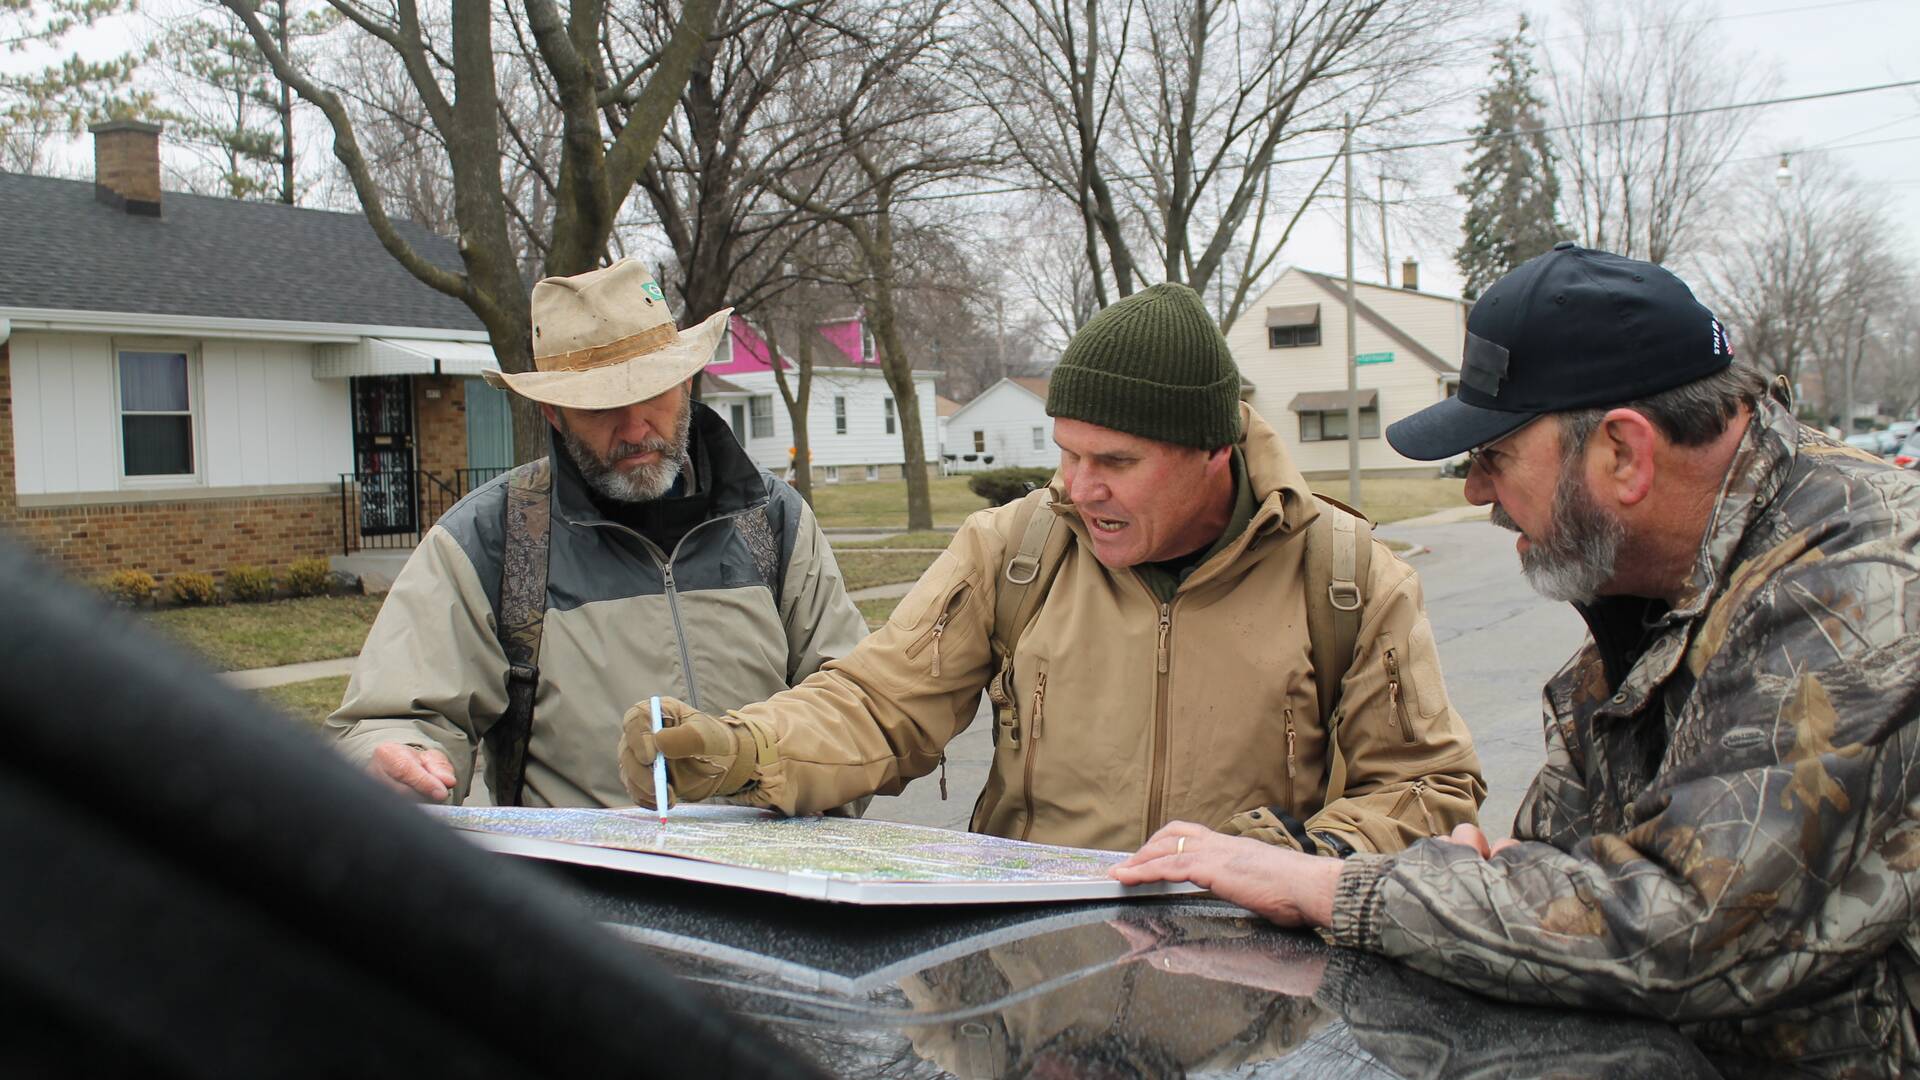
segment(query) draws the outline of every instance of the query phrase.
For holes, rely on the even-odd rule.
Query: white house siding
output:
[[[318,381],[311,377],[311,346],[273,342],[109,337],[105,335],[18,333],[11,343],[17,494],[57,495],[175,487],[187,490],[329,483],[351,468],[351,425],[346,381]],[[125,479],[120,476],[120,437],[113,354],[116,342],[122,347],[165,345],[188,350],[195,410],[197,481]]]
[[[1045,402],[1018,384],[1002,379],[947,417],[947,452],[958,456],[949,466],[951,471],[969,472],[1010,467],[1058,467],[1059,451],[1052,441],[1053,421],[1045,412]],[[981,460],[965,461],[966,455],[976,453],[975,431],[981,432],[985,455],[994,457],[990,464]],[[1034,447],[1033,429],[1041,429],[1040,447]]]
[[[813,376],[808,412],[810,454],[814,467],[840,467],[842,480],[863,480],[865,471],[846,472],[848,468],[873,465],[898,467],[905,458],[897,421],[893,434],[885,431],[885,401],[893,395],[880,371],[817,368]],[[748,432],[739,433],[750,456],[763,467],[778,472],[785,469],[793,442],[791,421],[771,371],[730,374],[725,379],[755,395],[771,395],[774,427],[771,437],[751,438],[751,404],[738,395],[710,395],[711,403],[727,418],[733,403],[748,403]],[[937,461],[937,420],[933,374],[917,374],[915,379],[925,461]],[[834,398],[846,397],[847,433],[835,434]]]
[[[1301,443],[1298,417],[1287,407],[1299,392],[1345,391],[1346,321],[1342,299],[1299,272],[1291,269],[1245,311],[1225,336],[1242,374],[1255,389],[1248,399],[1253,408],[1281,433],[1298,467],[1306,473],[1337,473],[1347,469],[1348,449],[1345,440]],[[1356,316],[1356,353],[1394,352],[1393,362],[1360,366],[1357,370],[1358,387],[1378,390],[1381,437],[1360,440],[1360,465],[1363,470],[1412,470],[1430,467],[1395,454],[1383,436],[1386,426],[1445,397],[1443,374],[1362,316]],[[1452,298],[1356,284],[1356,297],[1453,367],[1458,365],[1464,333],[1464,305]],[[1266,308],[1309,303],[1320,304],[1320,345],[1274,349],[1268,343]]]

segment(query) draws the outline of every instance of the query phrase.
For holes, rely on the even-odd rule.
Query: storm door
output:
[[[413,412],[410,375],[353,377],[351,388],[355,466],[360,493],[360,532],[366,536],[411,533],[417,530],[417,507],[413,453]]]

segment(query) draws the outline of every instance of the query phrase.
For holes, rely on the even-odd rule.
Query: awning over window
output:
[[[1335,391],[1305,392],[1296,395],[1289,404],[1288,408],[1295,413],[1342,412],[1348,410],[1349,392],[1344,390]],[[1362,389],[1352,393],[1358,398],[1358,409],[1377,409],[1378,389]]]
[[[434,374],[458,376],[474,376],[499,366],[488,342],[419,339],[364,338],[352,344],[322,344],[315,347],[313,374],[315,378],[410,374]]]
[[[1267,308],[1267,320],[1266,324],[1268,328],[1284,328],[1308,326],[1318,326],[1320,322],[1320,305],[1316,303],[1301,304],[1272,307]]]

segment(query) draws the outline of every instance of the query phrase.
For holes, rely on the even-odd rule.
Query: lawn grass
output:
[[[851,591],[878,585],[916,581],[938,556],[937,552],[924,551],[900,552],[881,550],[836,551],[836,557],[847,587]]]
[[[208,607],[179,607],[140,613],[149,626],[200,655],[219,670],[241,670],[357,655],[380,606],[382,597],[346,596],[293,599],[254,604],[232,604]]]
[[[1421,516],[1441,510],[1468,505],[1464,493],[1464,479],[1437,478],[1362,478],[1362,510],[1376,525],[1385,524]],[[1348,502],[1349,488],[1345,478],[1311,480],[1310,487],[1316,492],[1344,502]]]
[[[848,541],[829,541],[835,551],[870,549],[911,549],[944,550],[954,538],[952,532],[936,531],[918,531],[901,533],[870,540]]]
[[[336,676],[264,689],[256,692],[261,699],[296,719],[316,727],[339,706],[343,698],[349,676]]]
[[[866,621],[869,630],[877,630],[889,617],[902,598],[881,598],[855,601],[857,607]]]
[[[813,509],[823,528],[905,528],[907,523],[905,480],[816,484],[813,488]],[[935,526],[956,527],[971,513],[987,506],[987,501],[967,489],[967,477],[935,477],[930,480],[932,510]]]

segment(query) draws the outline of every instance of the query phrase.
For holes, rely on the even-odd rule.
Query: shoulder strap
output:
[[[1020,537],[996,584],[995,612],[989,639],[996,668],[987,689],[995,711],[994,739],[996,746],[1003,734],[1018,743],[1019,736],[1012,696],[1013,684],[1012,654],[1019,637],[1038,611],[1073,535],[1059,523],[1059,515],[1053,511],[1051,491],[1024,498],[1014,507],[1011,534]]]
[[[1371,526],[1363,516],[1335,500],[1318,495],[1320,514],[1309,526],[1305,540],[1306,611],[1311,655],[1323,727],[1327,730],[1329,777],[1326,801],[1333,801],[1343,795],[1347,768],[1336,737],[1342,681],[1354,658],[1365,601],[1371,561]]]
[[[498,636],[509,664],[506,710],[482,736],[488,753],[488,786],[495,806],[520,806],[539,674],[537,663],[545,619],[549,558],[551,469],[547,458],[513,470],[508,479],[499,613],[497,619]]]

